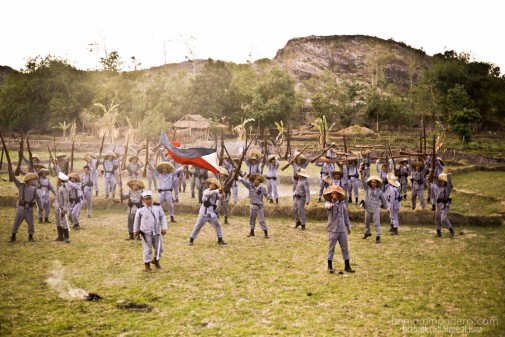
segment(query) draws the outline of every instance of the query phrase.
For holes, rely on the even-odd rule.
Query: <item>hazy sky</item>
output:
[[[248,2],[237,0],[150,1],[70,0],[8,0],[1,3],[0,38],[0,65],[7,65],[18,70],[24,67],[29,57],[52,55],[65,58],[80,69],[94,69],[99,67],[98,59],[104,56],[104,47],[110,52],[116,50],[128,66],[132,55],[141,62],[141,67],[145,68],[183,61],[193,50],[197,59],[212,59],[244,63],[249,59],[271,58],[292,38],[313,35],[342,35],[363,34],[404,42],[412,47],[422,49],[429,55],[450,50],[470,53],[475,60],[492,63],[500,67],[503,75],[505,71],[505,39],[497,33],[504,30],[504,5],[486,0],[477,1],[427,0],[422,1],[386,0],[339,1],[335,0],[257,0]],[[101,48],[91,53],[88,46],[94,42]]]

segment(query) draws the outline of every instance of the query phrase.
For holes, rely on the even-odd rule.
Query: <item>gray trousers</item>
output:
[[[340,246],[342,252],[343,260],[348,260],[349,258],[348,244],[347,237],[347,233],[345,232],[329,232],[329,238],[328,255],[327,259],[329,260],[333,260],[336,244],[338,242]]]
[[[56,212],[55,220],[56,222],[56,226],[60,227],[64,229],[68,229],[69,228],[68,226],[67,217],[65,216],[57,209]]]
[[[196,222],[193,230],[190,236],[191,238],[196,239],[202,227],[208,222],[214,229],[218,238],[222,238],[222,228],[218,218],[217,217],[213,218],[202,215],[199,215]]]
[[[84,201],[86,202],[87,210],[87,215],[90,216],[91,216],[92,206],[92,193],[91,189],[88,191],[84,192]]]
[[[267,182],[267,192],[271,199],[272,198],[278,198],[277,181],[277,180],[272,179],[268,179]]]
[[[394,227],[394,228],[398,228],[399,226],[399,220],[398,215],[399,211],[398,209],[394,209],[390,208],[389,211],[391,223]]]
[[[375,211],[373,212],[366,210],[365,213],[365,234],[371,234],[371,232],[370,228],[372,220],[373,220],[376,233],[376,236],[380,236],[381,232],[380,221],[380,210]]]
[[[358,198],[359,192],[359,182],[356,178],[354,181],[349,181],[348,188],[348,193],[347,197],[352,197],[352,192],[354,192],[354,197],[357,198]]]
[[[45,192],[47,193],[43,196],[40,196],[42,207],[39,207],[38,210],[38,218],[41,219],[45,214],[45,218],[49,218],[51,206],[50,203],[50,199],[49,192]]]
[[[265,216],[264,209],[263,207],[259,208],[252,208],[251,206],[250,211],[250,229],[255,229],[256,218],[258,218],[259,223],[263,231],[264,230],[268,230],[267,226],[266,225],[266,220]]]
[[[301,199],[294,198],[293,203],[293,212],[296,221],[300,221],[302,225],[306,225],[306,218],[305,205],[306,199],[304,198],[299,198]]]
[[[151,188],[154,183],[154,187],[156,191],[157,189],[157,180],[156,176],[152,173],[147,173],[148,189],[148,190],[152,190]]]
[[[173,196],[174,200],[178,200],[179,198],[180,179],[181,178],[174,178],[172,183],[173,185]]]
[[[225,215],[223,216],[228,217],[230,213],[229,207],[230,195],[231,194],[225,194],[225,196],[221,199],[219,200],[218,204],[217,213],[220,214]]]
[[[150,263],[155,257],[161,258],[163,251],[163,242],[161,234],[155,235],[144,233],[142,239],[143,251],[143,255],[144,263]],[[159,250],[159,256],[158,253],[158,248]]]
[[[108,196],[109,196],[109,192],[112,193],[113,198],[115,195],[116,181],[112,174],[110,178],[106,178],[104,175],[104,181],[105,195]]]
[[[422,189],[412,189],[412,208],[415,209],[416,205],[416,200],[419,195],[419,198],[422,209],[426,209],[426,204],[424,198],[424,190]]]
[[[159,202],[162,207],[163,205],[163,203],[166,202],[168,206],[168,211],[170,216],[174,216],[174,209],[172,197],[172,192],[170,191],[161,191],[163,192],[159,192]]]
[[[441,226],[442,224],[447,228],[452,228],[452,226],[448,218],[449,208],[450,206],[443,203],[437,203],[436,205],[435,222],[436,226],[436,230],[441,230]]]
[[[25,206],[19,206],[19,204],[16,208],[16,213],[12,229],[12,234],[16,234],[23,220],[26,220],[28,227],[28,233],[33,235],[34,231],[34,226],[33,207]]]
[[[69,216],[70,221],[74,224],[77,224],[81,221],[79,221],[81,209],[83,204],[81,200],[80,202],[76,202],[71,208],[71,210]]]

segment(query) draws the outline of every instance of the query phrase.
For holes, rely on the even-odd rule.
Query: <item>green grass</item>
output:
[[[56,235],[53,224],[36,225],[35,243],[26,242],[26,224],[22,224],[16,244],[7,244],[14,209],[2,207],[0,211],[0,247],[1,279],[0,296],[0,336],[261,336],[284,335],[303,336],[408,336],[404,329],[414,327],[414,321],[424,322],[428,328],[481,328],[480,336],[499,336],[505,334],[504,313],[505,233],[503,226],[490,228],[466,227],[465,234],[450,240],[445,229],[441,239],[435,238],[432,224],[402,225],[398,237],[384,236],[381,246],[360,238],[364,225],[355,222],[349,241],[352,267],[357,270],[355,274],[328,274],[326,270],[327,235],[324,222],[309,222],[307,231],[294,230],[292,218],[266,218],[272,239],[266,240],[260,235],[247,239],[248,217],[231,217],[231,224],[223,227],[227,247],[217,246],[213,229],[206,224],[192,248],[186,244],[196,218],[195,214],[176,214],[177,223],[171,224],[164,239],[166,251],[160,262],[165,269],[152,274],[143,273],[142,250],[140,241],[130,242],[124,240],[127,236],[125,211],[97,209],[91,219],[82,219],[82,231],[72,231],[70,245],[52,241]],[[46,282],[53,269],[64,270],[64,279],[71,286],[100,294],[104,299],[97,302],[63,299]],[[147,304],[151,311],[135,311],[122,308],[126,304]],[[344,267],[338,248],[334,261],[337,268]],[[467,321],[488,320],[471,326]],[[445,333],[428,334],[442,337]]]

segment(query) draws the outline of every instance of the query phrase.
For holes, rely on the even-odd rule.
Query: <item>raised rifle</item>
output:
[[[75,150],[74,145],[75,141],[72,141],[71,153],[70,162],[70,172],[73,172],[74,156],[74,148]]]
[[[105,133],[102,138],[101,145],[99,152],[99,154],[98,158],[96,162],[96,166],[95,169],[97,169],[100,162],[101,157],[103,149],[105,137]]]
[[[150,165],[149,160],[149,143],[147,138],[146,141],[146,150],[145,163],[144,168],[142,173],[142,177],[146,177],[147,171],[147,166]]]
[[[289,161],[286,165],[281,168],[281,171],[283,171],[288,167],[294,162],[295,162],[302,153],[307,149],[308,145],[306,145],[300,152]]]
[[[120,171],[125,169],[126,165],[126,162],[128,153],[129,139],[129,135],[127,135],[127,140],[125,148],[124,155],[120,168]]]
[[[327,151],[331,149],[334,144],[333,142],[331,145],[327,147],[318,155],[309,162],[313,163],[316,162],[320,157],[324,155]]]
[[[18,163],[16,169],[14,173],[15,176],[19,176],[21,172],[21,166],[23,158],[23,151],[24,141],[23,136],[21,136],[20,145],[18,154],[19,160],[18,158]]]
[[[28,136],[26,139],[27,145],[29,156],[29,167],[28,171],[30,172],[35,171],[34,168],[33,161],[33,157],[29,141]]]
[[[248,145],[246,141],[246,147],[243,151],[241,156],[239,160],[239,162],[235,168],[233,175],[230,178],[227,182],[227,183],[224,189],[226,190],[230,190],[231,186],[232,186],[233,182],[237,177],[239,175],[242,163],[249,147],[254,141],[252,138]]]
[[[221,134],[221,147],[219,159],[219,166],[222,166],[224,159],[224,146],[223,131]]]
[[[436,159],[437,161],[436,154],[436,137],[434,134],[433,139],[432,153],[431,160],[431,170],[429,175],[428,180],[429,183],[433,183],[436,166]]]
[[[4,153],[5,151],[6,160],[7,158],[9,177],[9,182],[11,182],[13,181],[12,172],[13,169],[11,160],[8,149],[5,143],[2,133],[0,131],[0,136],[2,143]]]

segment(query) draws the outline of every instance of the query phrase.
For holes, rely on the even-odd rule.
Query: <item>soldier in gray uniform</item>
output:
[[[297,172],[301,169],[306,169],[310,161],[309,160],[309,155],[306,156],[302,154],[298,156],[298,157],[291,165],[293,169],[293,181],[292,179],[293,185],[293,191],[295,191],[297,184],[298,180],[298,176]],[[293,157],[297,156],[299,152],[295,152],[295,153]],[[291,161],[290,157],[288,157],[288,161]]]
[[[318,202],[321,202],[321,200],[324,190],[330,185],[328,182],[330,176],[333,171],[334,171],[335,167],[335,163],[331,162],[329,162],[329,158],[327,157],[325,158],[321,158],[317,161],[315,165],[321,167],[320,174],[320,187],[318,197]]]
[[[90,176],[91,186],[90,190],[91,192],[93,185],[95,188],[95,194],[97,197],[98,193],[98,180],[97,161],[96,156],[95,154],[91,152],[87,152],[83,157],[83,158],[87,163],[88,168]],[[88,205],[88,216],[90,213],[90,208]],[[85,186],[83,181],[83,187]]]
[[[225,188],[228,183],[229,176],[229,172],[226,168],[226,166],[219,167],[220,174],[219,172],[219,180],[221,183],[223,190],[222,195],[218,203],[218,214],[222,214],[224,217],[224,224],[229,224],[228,219],[230,213],[229,204],[231,196],[231,190]],[[232,165],[224,161],[223,165]]]
[[[68,174],[69,180],[66,185],[70,188],[69,191],[69,195],[70,207],[69,220],[73,225],[73,229],[80,229],[80,214],[83,203],[83,193],[81,181],[81,177],[77,173],[73,172]]]
[[[56,195],[56,191],[50,180],[47,176],[49,174],[49,170],[45,168],[41,168],[38,172],[39,178],[38,187],[37,191],[39,195],[41,202],[42,207],[38,208],[38,217],[39,223],[43,223],[42,222],[43,215],[45,223],[52,223],[49,219],[50,211],[51,207],[50,200],[50,193],[53,193],[53,195]]]
[[[149,264],[153,263],[157,269],[161,269],[159,261],[163,252],[163,244],[162,235],[166,234],[168,226],[164,212],[160,204],[152,202],[152,191],[145,191],[140,195],[142,196],[144,205],[137,209],[134,220],[134,238],[141,234],[142,238],[143,252],[143,259],[146,272],[153,272]]]
[[[428,196],[428,203],[429,203],[431,199],[432,207],[432,211],[436,211],[436,200],[435,191],[440,187],[440,183],[438,179],[438,176],[443,173],[444,168],[443,163],[441,159],[437,157],[436,159],[435,168],[435,172],[433,176],[433,181],[429,186],[430,190]],[[426,165],[428,169],[428,171],[431,170],[432,165],[432,161],[431,156],[429,156]]]
[[[180,167],[182,167],[182,170],[175,174],[174,173],[173,180],[173,202],[179,202],[179,193],[181,180],[180,176],[183,174],[184,166],[176,162],[172,159],[172,160],[168,161],[173,165],[176,170]]]
[[[362,176],[362,185],[364,186],[365,194],[365,224],[366,228],[362,239],[366,239],[372,235],[370,229],[370,225],[373,220],[375,228],[376,234],[376,243],[380,243],[381,239],[380,238],[381,231],[380,224],[380,208],[387,208],[387,203],[385,197],[381,189],[382,179],[375,175],[370,176],[366,181],[363,174]]]
[[[56,155],[56,159],[54,159],[54,162],[57,175],[59,172],[63,172],[63,173],[67,172],[68,166],[68,160],[67,155],[62,153],[59,153]]]
[[[325,207],[328,213],[328,219],[326,228],[329,233],[329,239],[327,259],[329,273],[334,273],[333,264],[333,260],[336,243],[338,242],[340,246],[345,265],[345,271],[352,273],[354,272],[350,265],[349,253],[347,235],[351,233],[351,226],[347,210],[347,205],[345,201],[346,196],[343,188],[339,186],[331,186],[323,192],[324,199],[326,200]]]
[[[398,177],[400,185],[400,194],[403,195],[403,199],[406,200],[407,196],[408,178],[409,175],[411,175],[411,170],[409,165],[408,164],[408,160],[407,158],[403,158],[401,159],[399,168],[397,169],[396,176]]]
[[[394,166],[392,160],[393,159],[389,159],[389,163],[387,164],[382,164],[380,170],[379,167],[380,159],[376,159],[376,170],[377,174],[381,179],[382,183],[381,185],[381,189],[384,193],[387,190],[388,186],[388,176],[389,172],[394,172]]]
[[[256,218],[258,218],[259,223],[264,233],[266,239],[269,239],[268,232],[268,228],[267,228],[263,202],[263,197],[268,197],[268,193],[265,187],[259,185],[264,182],[264,177],[258,173],[254,173],[249,175],[247,179],[240,177],[237,179],[249,190],[250,208],[250,218],[249,222],[250,226],[250,232],[247,237],[255,237],[255,228]]]
[[[174,218],[174,211],[172,195],[173,187],[173,179],[174,175],[182,171],[183,167],[181,166],[175,170],[173,165],[168,162],[162,162],[157,165],[154,172],[159,182],[159,203],[162,207],[165,201],[168,206],[168,211],[170,215],[170,222],[176,222]]]
[[[296,223],[294,228],[297,228],[301,226],[302,231],[306,228],[306,218],[305,205],[308,205],[310,201],[310,191],[308,182],[307,178],[309,177],[305,170],[306,169],[300,169],[297,173],[299,178],[295,189],[293,193],[293,212],[295,219]]]
[[[452,198],[450,196],[452,189],[452,175],[449,169],[448,174],[442,173],[438,176],[440,186],[436,185],[434,189],[436,201],[435,226],[436,224],[436,236],[441,238],[441,225],[444,224],[446,228],[448,228],[450,232],[450,237],[453,238],[454,236],[454,230],[448,218],[449,209],[450,207]]]
[[[128,200],[128,203],[127,216],[128,214],[127,223],[129,238],[125,240],[134,240],[134,221],[137,209],[142,207],[142,193],[144,188],[145,188],[144,184],[141,180],[133,179],[129,181],[128,180],[127,185],[130,189],[129,193],[122,196],[122,200]]]
[[[347,168],[348,186],[348,202],[352,204],[352,194],[354,190],[355,203],[358,204],[359,186],[359,161],[357,160],[352,160],[348,162]]]
[[[70,210],[69,191],[70,188],[66,185],[69,179],[63,172],[58,172],[57,196],[55,204],[56,212],[56,224],[58,235],[57,239],[54,241],[63,241],[69,244],[69,231],[67,219],[68,214]]]
[[[140,172],[144,165],[139,162],[139,157],[135,155],[129,158],[129,163],[126,167],[130,179],[138,179],[141,177]]]
[[[217,244],[224,245],[228,244],[223,239],[222,228],[216,212],[217,203],[222,197],[223,190],[220,181],[214,178],[210,178],[205,182],[208,188],[204,190],[202,198],[202,203],[199,210],[199,214],[189,240],[189,245],[193,245],[202,227],[208,222],[214,229],[218,239]]]
[[[261,161],[262,157],[262,154],[260,150],[256,149],[250,149],[244,159],[244,161],[248,169],[247,168],[247,173],[248,175],[256,173],[261,174],[262,174],[263,168]]]
[[[361,175],[364,175],[365,179],[365,180],[369,178],[370,174],[370,170],[371,162],[370,157],[370,153],[368,150],[364,152],[363,155],[362,161],[360,167],[360,171]]]
[[[341,186],[345,191],[348,190],[348,176],[347,165],[337,165],[335,168],[331,173],[332,183],[331,185],[336,186]]]
[[[388,177],[388,188],[386,192],[387,199],[388,203],[390,218],[391,222],[390,235],[398,235],[399,219],[398,215],[401,204],[400,184],[396,176],[389,174]]]
[[[269,203],[273,203],[275,197],[275,203],[278,204],[277,175],[277,171],[279,167],[279,162],[278,158],[274,155],[270,155],[267,159],[267,172],[266,176],[267,182],[267,188],[268,198],[270,199]]]
[[[422,209],[426,209],[426,206],[424,198],[424,188],[425,184],[424,183],[428,167],[421,161],[417,162],[413,165],[409,157],[409,166],[411,170],[412,174],[411,180],[412,182],[412,199],[411,203],[412,209],[416,209],[416,200],[418,196],[420,201]]]
[[[146,173],[148,184],[148,189],[152,191],[151,186],[154,185],[154,189],[156,190],[158,189],[157,184],[157,180],[155,172],[156,161],[154,152],[150,152],[152,153],[149,156],[149,160]]]
[[[80,176],[83,194],[83,201],[86,201],[87,209],[87,217],[89,218],[91,217],[92,207],[92,196],[93,180],[93,176],[88,165],[83,166],[83,171]]]
[[[114,200],[116,187],[115,172],[116,164],[115,160],[116,156],[114,152],[107,152],[104,157],[103,163],[97,163],[99,164],[103,164],[104,172],[103,170],[104,183],[105,195],[105,199],[109,198],[109,193],[111,193]]]
[[[28,241],[33,242],[34,227],[33,208],[36,203],[40,210],[42,206],[41,200],[37,192],[38,176],[36,173],[28,173],[24,176],[22,184],[10,169],[9,174],[15,185],[18,190],[18,200],[16,208],[16,212],[9,242],[15,242],[17,232],[23,220],[26,220],[28,227]]]

